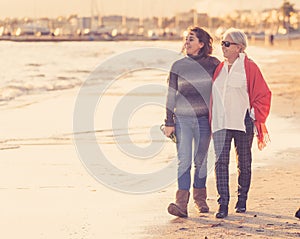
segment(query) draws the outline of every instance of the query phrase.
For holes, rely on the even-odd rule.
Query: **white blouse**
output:
[[[224,65],[214,83],[212,87],[212,97],[213,101],[212,112],[212,131],[213,133],[219,130],[224,129],[230,129],[235,130],[246,131],[244,121],[246,112],[250,107],[247,85],[246,75],[244,63],[245,55],[244,53],[240,53],[238,58],[235,61],[231,67],[230,71],[228,73],[228,62],[225,60]]]

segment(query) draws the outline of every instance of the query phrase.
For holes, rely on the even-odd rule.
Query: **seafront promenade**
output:
[[[152,36],[153,37],[135,35],[123,36],[117,36],[113,37],[108,35],[84,35],[78,36],[74,35],[68,36],[49,36],[51,35],[43,36],[32,36],[28,35],[30,36],[0,36],[0,41],[5,41],[26,42],[51,42],[72,41],[151,41],[155,40],[166,41],[178,41],[182,40],[182,37],[178,36],[168,36],[164,37]]]
[[[37,35],[7,36],[0,36],[0,41],[28,42],[51,42],[74,41],[153,41],[157,40],[162,41],[182,41],[185,37],[182,35],[173,35],[159,36],[155,35],[151,36],[141,35],[121,35],[113,36],[109,34],[101,34],[81,35],[77,35],[71,34],[73,35],[64,35],[60,36],[48,35],[35,36]],[[278,34],[274,35],[274,41],[280,42],[289,41],[300,40],[300,33],[294,33],[292,34]],[[266,35],[264,34],[260,35],[252,34],[248,34],[248,40],[252,43],[261,42],[259,43],[265,42],[265,46],[266,45],[270,44],[269,39],[270,35]],[[213,34],[212,34],[217,41],[221,39]]]

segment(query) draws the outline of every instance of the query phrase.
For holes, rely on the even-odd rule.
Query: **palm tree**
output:
[[[280,9],[282,11],[283,17],[283,26],[286,30],[287,28],[288,43],[289,47],[291,44],[290,31],[290,18],[292,14],[296,12],[294,8],[294,4],[291,4],[289,1],[285,0],[284,0],[283,4]]]
[[[290,24],[290,18],[292,14],[296,12],[294,8],[294,4],[291,4],[289,1],[285,0],[284,0],[283,4],[280,8],[281,13],[282,11],[283,17],[283,27],[287,29],[288,33],[289,32]]]

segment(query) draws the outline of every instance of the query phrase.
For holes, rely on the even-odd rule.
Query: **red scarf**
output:
[[[269,135],[267,129],[265,125],[266,120],[269,114],[271,103],[271,92],[260,71],[260,70],[256,64],[246,56],[244,61],[246,74],[248,92],[250,104],[250,108],[254,108],[255,118],[254,123],[257,130],[258,146],[260,150],[265,147],[270,140]],[[212,80],[215,81],[220,72],[224,65],[224,62],[221,62],[216,69]],[[212,100],[211,105],[212,107]]]

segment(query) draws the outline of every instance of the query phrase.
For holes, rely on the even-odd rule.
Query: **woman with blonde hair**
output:
[[[235,207],[236,213],[244,213],[246,210],[246,203],[251,180],[251,169],[252,157],[251,150],[254,133],[254,129],[257,133],[258,145],[260,150],[265,147],[269,139],[268,133],[265,124],[270,109],[271,93],[264,79],[258,66],[251,60],[250,60],[245,52],[247,45],[247,37],[244,32],[238,29],[230,28],[223,34],[222,49],[225,60],[216,69],[213,79],[211,108],[212,106],[211,121],[213,139],[216,157],[215,169],[219,208],[216,214],[216,218],[225,218],[228,214],[228,206],[230,197],[229,188],[229,167],[231,143],[233,139],[237,158],[238,176],[238,200]]]

